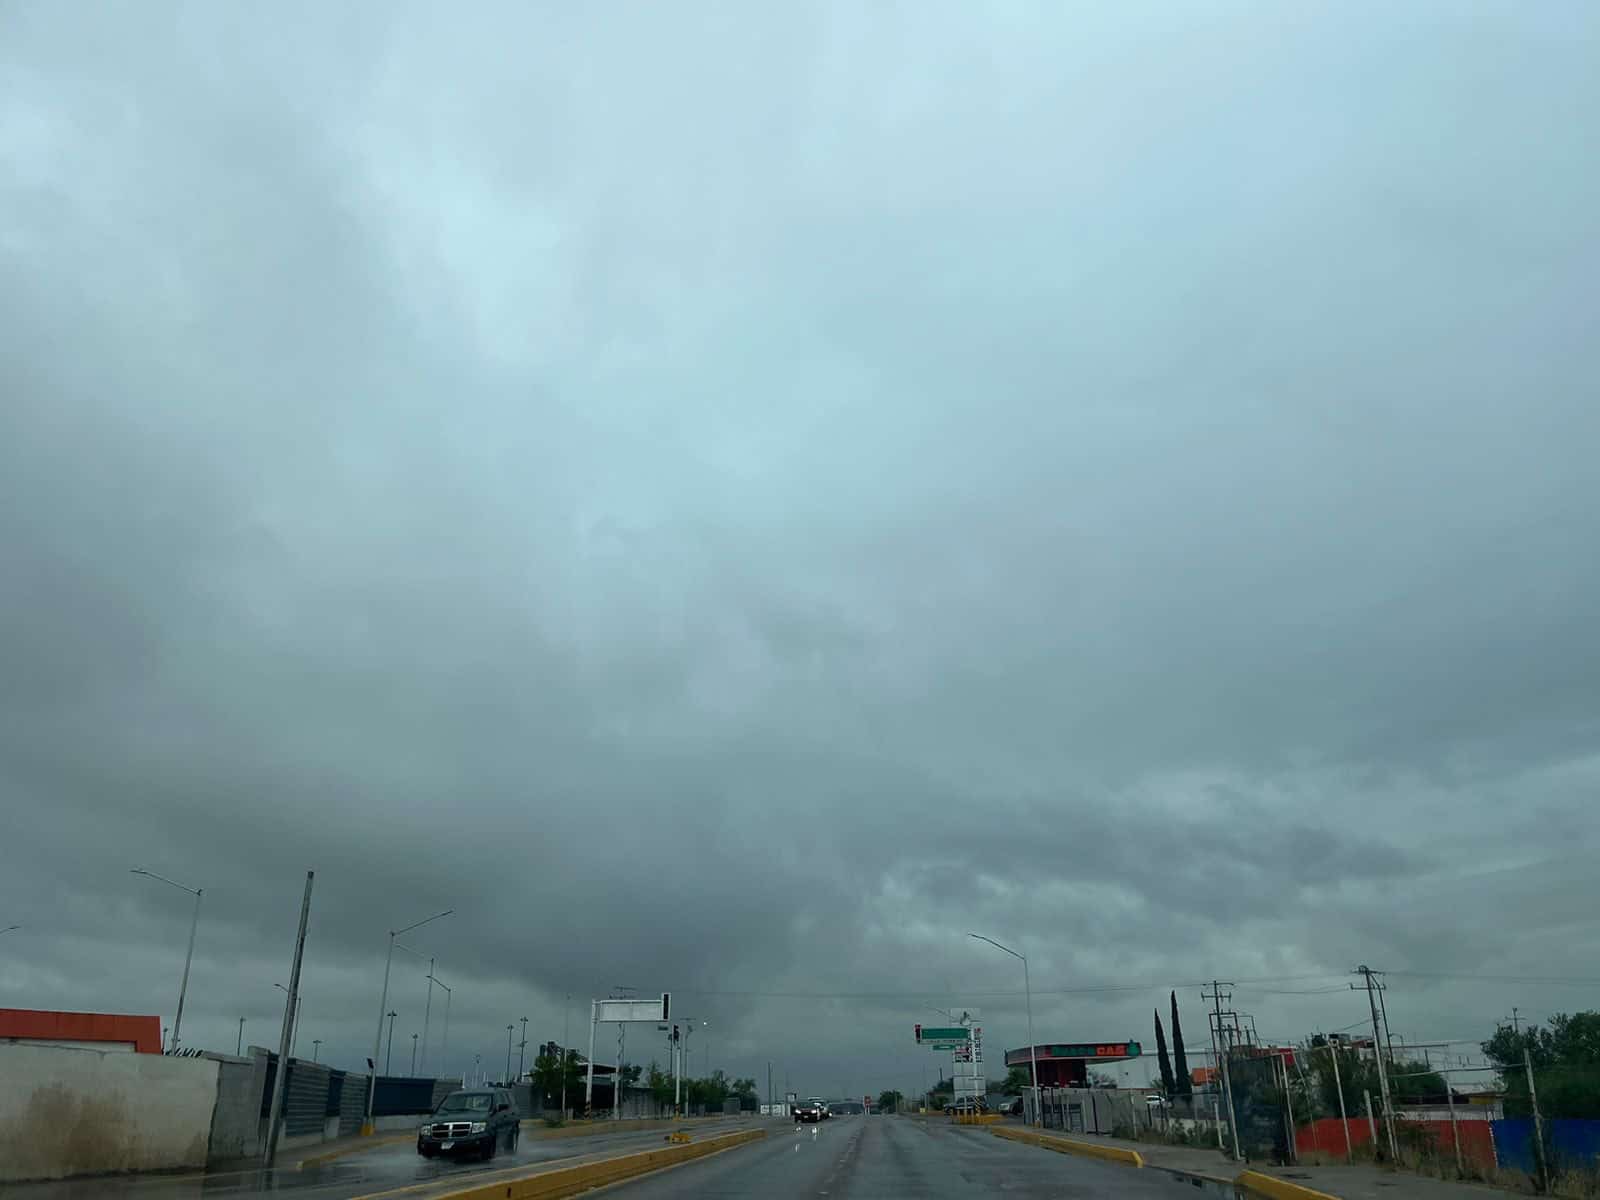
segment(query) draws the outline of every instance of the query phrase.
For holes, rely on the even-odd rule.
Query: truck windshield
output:
[[[490,1107],[490,1098],[488,1094],[480,1093],[476,1094],[462,1093],[448,1096],[442,1101],[436,1111],[440,1113],[461,1112],[487,1112]]]

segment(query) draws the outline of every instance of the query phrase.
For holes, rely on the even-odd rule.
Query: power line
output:
[[[1449,972],[1432,972],[1397,970],[1389,970],[1384,973],[1392,976],[1431,979],[1544,984],[1583,986],[1600,986],[1600,978],[1589,977],[1530,976]]]
[[[829,999],[923,999],[939,997],[978,998],[1024,998],[1025,992],[1018,990],[944,990],[936,989],[863,992],[820,992],[690,989],[679,989],[679,994],[709,997],[801,999],[806,1000]],[[1031,995],[1077,995],[1127,993],[1210,987],[1210,980],[1188,980],[1033,989]],[[1236,981],[1242,984],[1327,980],[1344,977],[1342,972],[1322,972],[1314,974],[1259,977]]]

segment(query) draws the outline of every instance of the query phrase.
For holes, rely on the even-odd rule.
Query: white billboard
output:
[[[614,999],[594,1000],[595,1020],[601,1023],[628,1022],[646,1022],[659,1023],[667,1020],[670,1008],[670,994],[664,993],[657,999]]]

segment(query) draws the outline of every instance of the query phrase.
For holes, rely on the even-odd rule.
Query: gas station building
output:
[[[1087,1088],[1089,1070],[1097,1066],[1121,1062],[1140,1057],[1141,1049],[1139,1042],[1126,1040],[1113,1042],[1039,1044],[1005,1052],[1006,1069],[1019,1068],[1027,1072],[1036,1060],[1038,1086]]]

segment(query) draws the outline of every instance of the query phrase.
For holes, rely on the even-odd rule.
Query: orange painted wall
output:
[[[1298,1128],[1296,1132],[1296,1147],[1301,1154],[1316,1152],[1338,1157],[1345,1153],[1344,1133],[1339,1118],[1323,1118]],[[1463,1156],[1471,1162],[1490,1167],[1495,1166],[1495,1156],[1489,1120],[1460,1120],[1456,1123],[1460,1134]],[[1413,1121],[1406,1118],[1404,1122],[1408,1128],[1424,1128],[1432,1137],[1438,1152],[1445,1157],[1453,1156],[1452,1131],[1450,1121]],[[1358,1149],[1371,1141],[1369,1124],[1364,1116],[1350,1118],[1349,1125],[1352,1146]]]
[[[160,1017],[152,1016],[9,1009],[0,1008],[0,1040],[11,1038],[17,1039],[131,1043],[138,1053],[161,1054]]]

